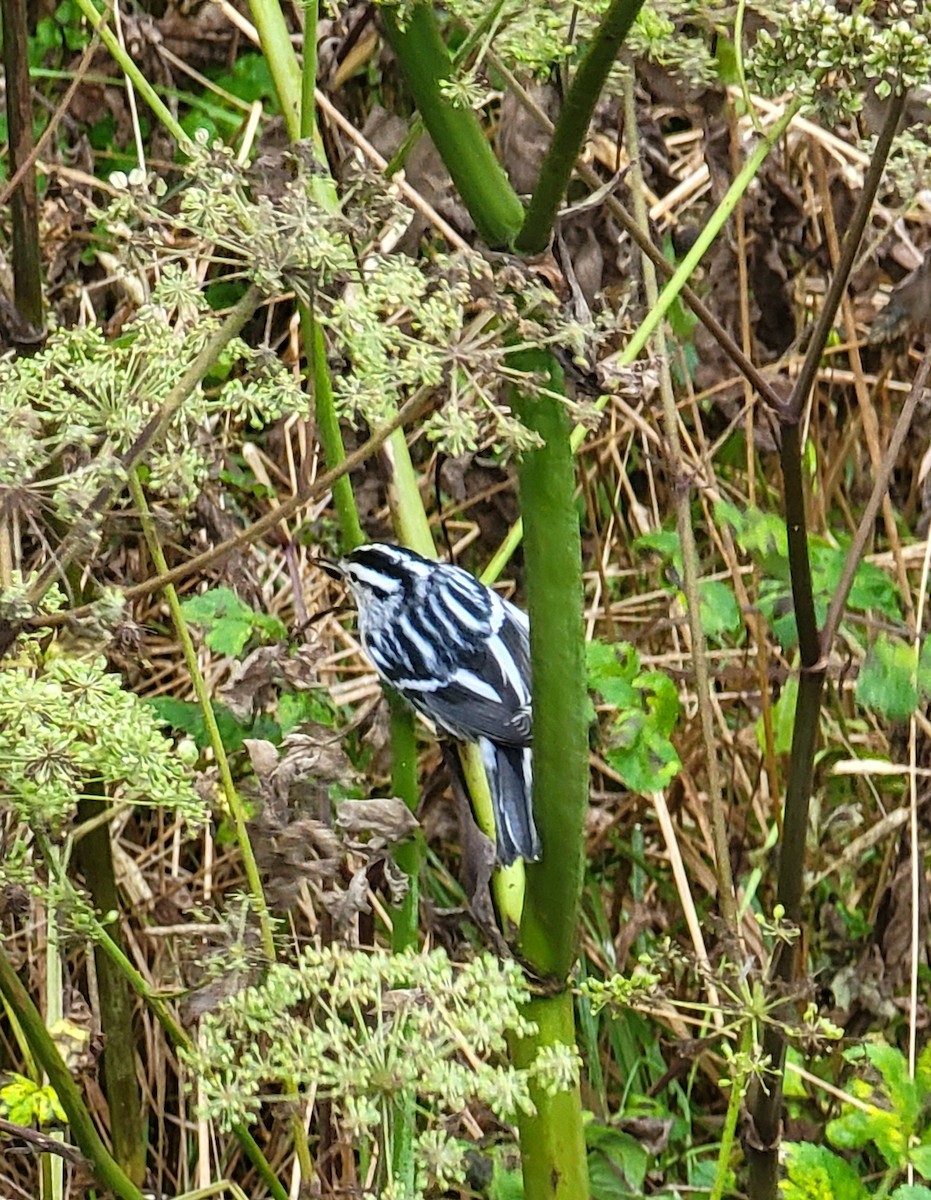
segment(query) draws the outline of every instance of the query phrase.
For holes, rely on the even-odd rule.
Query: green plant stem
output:
[[[394,795],[400,797],[412,812],[416,812],[420,797],[417,768],[417,749],[414,723],[409,707],[395,694],[389,693],[388,700],[391,716],[392,768],[391,786]],[[408,891],[402,902],[392,910],[391,946],[396,953],[417,946],[419,938],[419,878],[423,856],[422,836],[418,833],[410,841],[398,847],[395,853],[395,860],[408,879]]]
[[[550,240],[557,213],[584,142],[595,106],[620,49],[642,5],[643,0],[613,0],[580,62],[562,108],[521,228],[515,242],[515,250],[527,254],[537,254],[545,250]]]
[[[566,981],[576,954],[583,871],[584,823],[588,800],[588,734],[580,532],[575,501],[575,475],[567,410],[556,396],[532,397],[512,392],[513,407],[524,424],[542,437],[543,447],[522,455],[519,465],[520,500],[526,528],[525,557],[530,618],[533,697],[534,811],[543,847],[542,861],[528,865],[519,944],[521,956],[531,973],[546,980],[553,993],[532,1000],[524,1014],[538,1026],[538,1033],[512,1047],[515,1066],[529,1066],[540,1049],[560,1043],[575,1047],[573,1000]],[[577,1085],[554,1096],[532,1090],[537,1115],[520,1119],[521,1150],[526,1200],[581,1200],[589,1194],[580,1093]],[[558,395],[564,383],[556,360],[544,351],[526,351],[514,356],[518,368],[546,372],[550,390]]]
[[[398,59],[420,114],[481,237],[492,247],[509,246],[524,222],[523,207],[496,158],[473,111],[467,105],[457,106],[443,94],[443,85],[453,78],[453,68],[449,53],[440,36],[433,5],[420,1],[401,17],[398,9],[386,5],[381,11],[388,39]]]
[[[551,1095],[532,1083],[530,1093],[537,1112],[533,1116],[523,1115],[519,1118],[519,1129],[525,1200],[589,1200],[586,1151],[579,1086]],[[525,1016],[537,1026],[536,1035],[514,1042],[511,1058],[518,1069],[531,1068],[540,1050],[561,1044],[575,1049],[573,998],[568,990],[557,995],[535,998],[525,1007]]]
[[[569,442],[570,425],[564,404],[552,397],[531,398],[513,392],[514,408],[524,424],[542,437],[543,447],[523,455],[518,466],[521,505],[526,529],[525,558],[531,630],[534,728],[534,810],[544,850],[542,861],[529,866],[520,944],[522,954],[537,973],[563,984],[575,957],[579,906],[582,886],[584,824],[588,801],[588,719],[582,607],[581,543],[576,505],[574,461]],[[540,351],[527,351],[515,356],[518,368],[547,371],[553,392],[562,389],[561,370],[551,355]]]
[[[730,1172],[730,1160],[733,1149],[737,1127],[743,1101],[745,1080],[742,1075],[736,1075],[730,1082],[730,1091],[727,1110],[723,1127],[715,1177],[709,1200],[723,1200],[724,1191]],[[752,1049],[752,1027],[748,1021],[743,1034],[741,1049],[744,1053],[750,1053]]]
[[[215,759],[225,799],[233,819],[239,848],[253,905],[258,918],[262,945],[269,965],[276,960],[274,928],[248,832],[246,810],[235,786],[209,694],[197,660],[196,653],[175,588],[169,584],[163,589],[174,626],[202,714]],[[128,476],[129,491],[136,507],[150,553],[160,574],[167,572],[167,564],[137,471],[133,469]],[[304,1179],[310,1181],[313,1176],[313,1165],[300,1117],[296,1115],[292,1119],[295,1149]],[[291,1100],[298,1101],[297,1086],[290,1085],[287,1090]]]
[[[309,307],[302,305],[300,309],[302,336],[314,398],[316,424],[328,469],[335,469],[345,461],[346,455],[338,417],[335,408],[332,383],[326,360],[326,348],[322,330]],[[340,528],[342,546],[347,551],[365,541],[349,476],[345,473],[333,483],[332,493]]]
[[[64,1018],[63,1002],[64,981],[63,974],[62,949],[60,935],[61,893],[51,891],[46,901],[45,988],[45,1024],[47,1029],[54,1030]],[[59,1155],[44,1154],[41,1161],[42,1200],[62,1200],[64,1179],[63,1161]],[[49,847],[57,864],[61,864],[62,856],[61,847]],[[116,1161],[123,1167],[118,1157]]]
[[[294,143],[305,136],[301,116],[301,104],[304,82],[281,6],[277,0],[250,0],[250,12],[258,33],[260,45],[267,61],[290,140]]]
[[[111,1156],[98,1133],[80,1091],[43,1022],[42,1018],[12,966],[4,950],[0,945],[0,991],[15,1014],[36,1059],[43,1069],[67,1116],[72,1136],[102,1184],[123,1200],[143,1200],[143,1194]]]
[[[235,786],[213,707],[176,591],[172,585],[167,585],[164,590],[174,626],[202,714],[217,767],[225,800],[232,816],[238,844],[253,905],[258,917],[262,944],[267,961],[272,964],[276,958],[274,928],[248,832],[246,810]],[[138,473],[134,469],[128,476],[128,487],[140,521],[152,559],[159,573],[167,572],[167,564]]]
[[[302,47],[300,119],[300,134],[302,139],[312,138],[316,132],[316,119],[315,96],[318,60],[317,53],[317,37],[319,0],[303,0],[302,9],[304,20]]]
[[[686,604],[699,717],[704,747],[719,907],[723,922],[734,937],[738,936],[737,906],[731,866],[723,787],[711,701],[712,687],[709,675],[707,644],[701,618],[700,577],[699,558],[692,521],[690,474],[683,463],[679,426],[679,416],[674,393],[664,324],[659,324],[654,334],[653,357],[658,364],[667,470],[671,487],[683,566],[682,581]],[[623,96],[625,137],[631,165],[631,186],[635,217],[642,233],[648,235],[648,215],[645,202],[634,94],[633,69],[626,72]],[[644,254],[641,260],[647,306],[652,309],[658,298],[656,273],[652,261]]]
[[[139,68],[121,44],[106,22],[106,14],[102,15],[90,0],[77,0],[78,6],[94,32],[99,34],[101,40],[115,61],[161,123],[171,135],[182,150],[190,148],[190,139]]]

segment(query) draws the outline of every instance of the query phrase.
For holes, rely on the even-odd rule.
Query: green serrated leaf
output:
[[[914,645],[902,639],[894,639],[882,633],[873,644],[860,671],[856,689],[856,699],[863,707],[871,708],[890,720],[906,720],[918,705],[919,697],[917,684],[918,672],[918,657]]]
[[[781,1182],[780,1189],[783,1200],[867,1200],[869,1194],[859,1175],[851,1165],[824,1146],[811,1143],[785,1143],[787,1178]]]

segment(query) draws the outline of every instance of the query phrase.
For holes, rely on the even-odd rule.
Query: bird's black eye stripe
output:
[[[426,561],[412,551],[401,552],[392,547],[362,546],[351,553],[348,557],[348,561],[370,571],[380,573],[393,580],[404,580],[410,577],[411,573],[410,563]]]

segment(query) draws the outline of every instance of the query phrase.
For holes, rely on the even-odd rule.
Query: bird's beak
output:
[[[317,556],[316,561],[321,568],[332,578],[339,580],[344,579],[344,572],[339,561],[331,559],[321,556]]]

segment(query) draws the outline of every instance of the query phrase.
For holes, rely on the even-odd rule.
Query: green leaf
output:
[[[931,1188],[920,1185],[915,1185],[903,1184],[898,1187],[891,1193],[890,1200],[931,1200]]]
[[[194,702],[182,701],[172,697],[152,697],[147,700],[158,716],[173,729],[189,734],[199,750],[209,746],[210,740],[200,705]],[[223,746],[229,752],[241,749],[246,737],[263,737],[278,743],[282,732],[276,723],[260,718],[249,727],[240,723],[225,705],[214,702],[212,706]]]
[[[601,694],[607,704],[616,710],[606,736],[605,757],[631,790],[645,794],[662,789],[675,777],[682,765],[670,738],[678,719],[679,709],[678,695],[673,682],[660,672],[639,672],[639,656],[630,644],[610,646],[595,641],[587,646],[588,673],[591,688]]]
[[[741,629],[742,621],[740,609],[732,588],[722,580],[702,580],[699,584],[701,624],[706,636],[710,639],[720,641],[725,634],[735,635]]]
[[[927,1145],[920,1145],[911,1147],[908,1157],[911,1164],[921,1177],[925,1179],[931,1179],[931,1146]]]
[[[628,1200],[632,1196],[642,1195],[650,1157],[640,1142],[625,1132],[601,1125],[590,1125],[586,1130],[586,1140],[589,1148],[588,1161],[590,1193],[593,1200]]]
[[[832,1153],[827,1147],[810,1143],[785,1143],[787,1178],[781,1182],[780,1189],[783,1200],[867,1200],[869,1194],[855,1169],[839,1156]]]
[[[9,1082],[0,1088],[0,1111],[4,1112],[9,1120],[19,1125],[30,1126],[34,1125],[45,1126],[58,1122],[66,1123],[67,1117],[53,1088],[49,1085],[41,1086],[24,1076],[10,1072]]]
[[[206,643],[213,650],[222,655],[239,656],[254,634],[263,635],[270,640],[284,640],[288,634],[284,625],[277,619],[251,609],[230,588],[218,587],[188,599],[181,605],[184,618],[191,623],[206,628]]]
[[[893,639],[882,633],[872,646],[860,671],[856,689],[856,699],[863,707],[871,708],[890,720],[906,720],[918,706],[919,696],[917,684],[918,670],[918,656],[914,645],[901,639]]]

